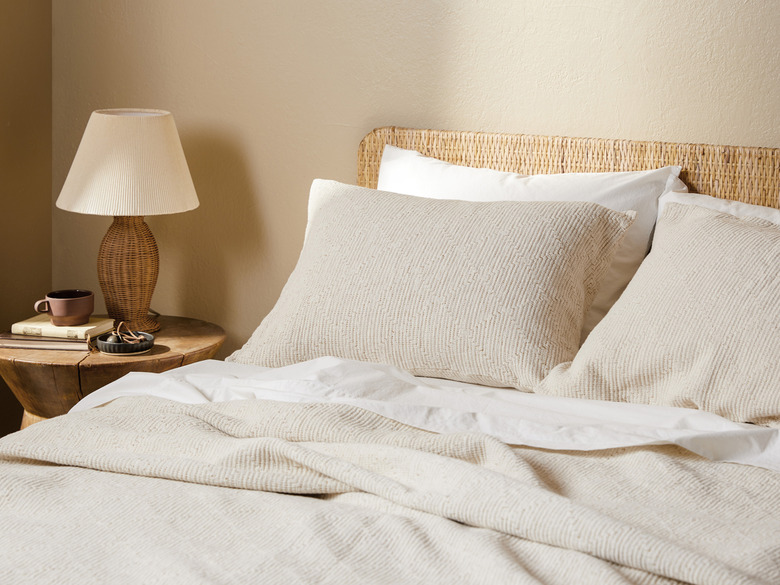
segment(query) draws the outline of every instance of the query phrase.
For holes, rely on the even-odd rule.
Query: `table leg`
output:
[[[25,428],[33,424],[47,419],[43,417],[38,416],[28,412],[25,410],[23,414],[20,430]]]

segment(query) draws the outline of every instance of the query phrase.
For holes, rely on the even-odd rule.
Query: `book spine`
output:
[[[75,339],[86,339],[88,332],[83,330],[52,326],[48,327],[44,326],[32,326],[28,325],[14,324],[11,329],[11,333],[32,336],[42,336]]]
[[[85,343],[63,343],[57,344],[56,342],[44,343],[40,345],[32,344],[28,344],[23,342],[7,341],[0,341],[0,348],[15,349],[47,350],[70,351],[89,351],[89,346]]]

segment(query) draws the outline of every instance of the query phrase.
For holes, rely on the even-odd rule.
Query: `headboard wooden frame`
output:
[[[605,139],[412,129],[396,127],[384,127],[373,130],[361,142],[358,155],[358,185],[376,188],[381,156],[385,143],[412,150],[455,164],[527,174],[578,172],[608,172],[642,170],[674,165],[682,166],[681,177],[691,191],[780,209],[780,148],[722,146],[714,145]]]

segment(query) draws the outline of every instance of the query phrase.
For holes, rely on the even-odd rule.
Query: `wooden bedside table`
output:
[[[98,352],[87,352],[0,348],[0,374],[24,408],[21,429],[37,421],[64,414],[84,396],[132,371],[161,372],[202,360],[212,358],[225,339],[225,332],[221,327],[204,321],[180,317],[160,316],[161,329],[155,333],[155,343],[151,351],[138,355],[109,355]]]

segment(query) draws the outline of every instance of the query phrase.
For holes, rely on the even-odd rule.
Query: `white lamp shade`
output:
[[[143,216],[175,213],[195,209],[199,204],[172,114],[161,110],[118,109],[114,110],[97,110],[92,113],[70,170],[55,205],[61,209],[86,214],[114,216]]]

